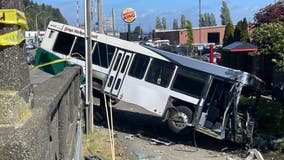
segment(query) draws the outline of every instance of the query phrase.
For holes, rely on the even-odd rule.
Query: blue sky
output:
[[[193,27],[198,27],[199,1],[197,0],[130,0],[103,0],[103,17],[111,17],[112,8],[114,8],[116,15],[116,26],[117,30],[122,31],[126,31],[126,25],[121,19],[121,12],[126,8],[131,7],[136,11],[137,15],[137,19],[133,23],[131,29],[138,25],[141,25],[144,31],[149,31],[155,27],[155,20],[158,15],[160,18],[165,17],[167,21],[167,25],[168,29],[172,29],[172,23],[174,18],[178,18],[180,24],[180,19],[181,15],[184,15],[193,22]],[[275,0],[226,0],[228,6],[230,10],[231,18],[234,24],[245,17],[247,18],[249,22],[253,22],[253,17],[256,12],[268,5],[275,2]],[[32,0],[35,2],[48,4],[60,9],[62,14],[67,20],[70,25],[76,25],[76,10],[75,6],[76,0]],[[201,10],[203,14],[207,12],[214,14],[216,19],[217,25],[220,25],[221,22],[220,17],[220,12],[222,4],[222,0],[202,0]],[[80,13],[79,15],[81,23],[84,21],[84,16],[83,12],[84,6],[84,0],[79,0],[79,5]],[[96,7],[96,0],[92,0],[95,7]],[[97,16],[95,15],[94,22]]]

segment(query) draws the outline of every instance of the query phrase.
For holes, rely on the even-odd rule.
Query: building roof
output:
[[[258,47],[257,46],[250,43],[245,42],[241,42],[238,41],[234,42],[228,45],[223,48],[223,51],[236,52],[246,52],[257,51],[258,49]]]

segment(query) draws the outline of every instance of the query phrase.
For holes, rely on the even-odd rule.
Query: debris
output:
[[[223,152],[229,149],[228,147],[225,147],[220,150]]]
[[[226,159],[227,160],[239,160],[241,159],[237,158],[231,156],[227,156]]]
[[[85,157],[85,160],[104,160],[101,156],[95,155],[89,155]]]
[[[249,155],[244,159],[246,160],[264,160],[264,159],[260,152],[256,149],[250,149],[249,151]]]
[[[175,144],[173,142],[159,137],[156,139],[152,138],[151,141],[151,142],[155,142],[157,144],[162,144],[168,146],[173,145],[171,144]]]
[[[151,139],[144,136],[140,133],[137,133],[136,136],[141,139],[148,140],[149,140]]]
[[[139,160],[150,160],[156,157],[152,156],[145,156],[142,152],[141,150],[135,150],[134,153],[138,159]]]
[[[194,149],[195,150],[186,148],[185,149],[175,148],[177,149],[173,149],[177,151],[190,152],[196,152],[198,150]]]
[[[133,135],[124,136],[126,137],[124,138],[132,141],[134,140],[134,136]]]

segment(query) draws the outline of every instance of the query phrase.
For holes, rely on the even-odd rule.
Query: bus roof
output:
[[[195,59],[188,57],[180,55],[165,51],[155,48],[147,46],[144,46],[147,48],[159,54],[180,66],[193,69],[207,73],[217,76],[230,79],[231,80],[240,82],[247,85],[255,85],[255,83],[263,83],[263,81],[254,75],[253,75],[249,73],[234,69],[226,67],[219,65],[213,64]]]

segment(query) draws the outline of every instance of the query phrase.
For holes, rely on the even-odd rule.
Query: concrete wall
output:
[[[78,115],[80,104],[80,69],[77,67],[70,67],[65,69],[62,73],[50,79],[34,88],[34,101],[29,118],[22,122],[14,125],[0,125],[0,159],[19,160],[31,160],[72,159],[75,147],[75,140],[76,120],[78,119]]]

